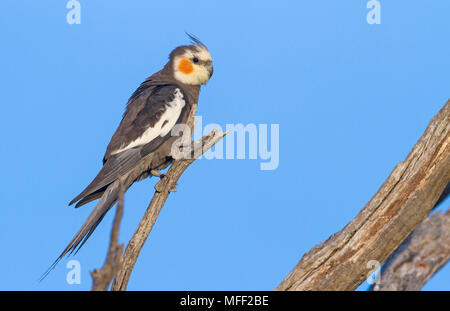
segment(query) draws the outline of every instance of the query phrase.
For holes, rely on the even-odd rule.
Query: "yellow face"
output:
[[[177,56],[174,61],[174,75],[176,79],[185,84],[193,85],[197,85],[206,84],[209,80],[213,72],[213,68],[211,56],[208,50],[204,46],[195,46],[195,50],[186,50],[186,52],[180,56]]]

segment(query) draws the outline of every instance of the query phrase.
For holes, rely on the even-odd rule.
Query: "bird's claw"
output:
[[[155,170],[157,169],[152,169],[150,172],[151,175],[157,177],[159,177],[161,180],[165,175],[166,174],[159,172],[161,171]]]
[[[163,183],[163,179],[166,175],[156,170],[151,170],[151,174],[156,177],[159,177],[160,179],[154,187],[157,192],[162,192],[164,187]],[[174,185],[173,185],[169,191],[170,192],[175,192],[177,191],[176,186],[179,184],[177,183]]]

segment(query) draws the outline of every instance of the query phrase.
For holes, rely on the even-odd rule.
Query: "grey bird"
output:
[[[68,204],[76,203],[75,207],[79,207],[96,199],[100,199],[88,218],[65,249],[52,265],[41,278],[42,280],[65,255],[77,252],[90,236],[108,211],[119,200],[119,191],[118,180],[140,164],[144,157],[151,159],[133,180],[124,185],[127,189],[134,182],[152,175],[159,176],[159,170],[167,167],[173,159],[171,155],[172,144],[178,139],[179,135],[172,135],[171,131],[177,124],[185,124],[193,105],[197,104],[201,85],[207,83],[212,75],[213,69],[211,56],[206,46],[193,36],[189,35],[192,41],[192,45],[179,46],[170,53],[168,62],[163,69],[146,79],[131,96],[127,104],[123,117],[106,150],[103,160],[103,166],[97,175],[87,187]]]

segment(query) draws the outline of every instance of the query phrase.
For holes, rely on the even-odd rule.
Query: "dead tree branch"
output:
[[[439,211],[434,213],[422,222],[413,232],[389,258],[381,270],[381,275],[380,282],[372,287],[372,290],[378,291],[393,290],[399,291],[410,290],[420,290],[426,282],[450,260],[450,209],[448,209],[444,215]]]
[[[209,149],[227,134],[223,132],[218,132],[214,130],[200,140],[192,143],[184,158],[174,160],[167,173],[158,183],[155,187],[156,190],[152,199],[132,238],[129,242],[122,258],[122,265],[114,279],[111,290],[118,291],[126,290],[129,279],[140,252],[152,229],[155,222],[171,191],[177,184],[178,179],[191,163]],[[196,104],[191,110],[187,125],[193,134],[195,122]],[[132,182],[137,176],[136,172],[142,171],[141,167],[137,167],[134,172],[130,172],[126,182]],[[142,162],[142,167],[146,166],[146,158]]]
[[[450,183],[448,183],[444,191],[438,200],[435,206],[436,207],[442,203],[450,194]]]
[[[127,246],[123,258],[122,266],[113,282],[112,290],[126,290],[129,278],[142,248],[155,223],[157,218],[169,195],[172,188],[176,185],[178,180],[182,174],[195,159],[195,158],[183,160],[175,160],[166,175],[161,179],[156,188],[158,188],[153,197],[150,203],[133,236]],[[226,134],[214,131],[201,139],[201,155],[210,148]]]
[[[333,235],[326,241],[310,250],[300,261],[290,274],[283,280],[276,290],[353,290],[367,278],[371,268],[367,262],[375,260],[382,264],[389,256],[418,225],[427,217],[450,180],[450,99],[437,115],[432,119],[425,132],[404,161],[398,164],[388,178],[375,195],[356,217],[339,232]]]
[[[107,290],[112,279],[111,291],[126,290],[129,278],[142,248],[154,224],[172,189],[174,189],[179,178],[189,165],[224,137],[227,133],[214,130],[196,142],[191,142],[190,148],[185,148],[181,153],[181,158],[174,160],[167,173],[155,186],[155,193],[150,203],[133,236],[129,242],[123,255],[122,256],[123,245],[117,246],[118,230],[123,211],[123,195],[124,189],[128,189],[141,174],[142,172],[147,170],[152,159],[152,153],[142,159],[137,166],[131,170],[119,180],[117,180],[110,188],[120,187],[121,193],[116,216],[114,222],[111,234],[110,245],[106,262],[102,268],[91,273],[94,281],[93,290]],[[191,110],[186,124],[189,129],[191,138],[195,125],[195,116],[197,109],[196,103]]]

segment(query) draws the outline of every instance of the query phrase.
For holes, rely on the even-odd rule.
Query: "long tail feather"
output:
[[[56,265],[65,255],[75,253],[75,255],[84,244],[96,228],[111,207],[117,202],[119,193],[119,181],[116,181],[109,186],[103,194],[100,200],[95,207],[85,222],[71,241],[61,254],[55,261],[46,271],[41,277],[40,280],[41,281],[51,272]]]

